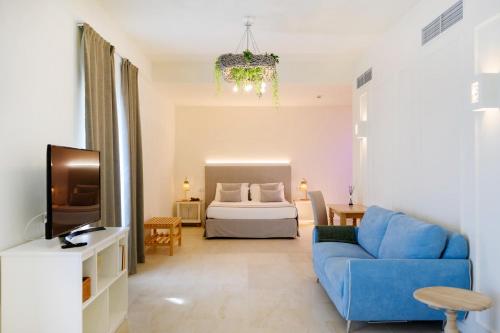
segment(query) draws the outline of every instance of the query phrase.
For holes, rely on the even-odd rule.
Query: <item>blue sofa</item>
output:
[[[313,259],[314,269],[319,281],[343,318],[348,321],[348,328],[351,321],[408,321],[445,320],[443,312],[431,309],[413,298],[413,292],[417,289],[430,286],[446,286],[471,289],[471,263],[468,257],[468,243],[462,235],[449,232],[439,226],[422,222],[404,214],[373,206],[368,208],[358,228],[349,229],[345,227],[323,226],[316,226],[313,232]],[[337,231],[344,235],[347,230],[353,234],[348,244],[336,238]],[[463,318],[463,312],[459,318]]]

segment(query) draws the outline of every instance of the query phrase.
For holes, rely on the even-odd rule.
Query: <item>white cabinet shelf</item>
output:
[[[126,317],[128,304],[127,240],[128,228],[107,228],[106,230],[82,235],[74,238],[74,242],[87,242],[88,246],[62,250],[57,239],[48,240],[40,239],[24,244],[1,253],[1,333],[29,332],[48,333],[74,332],[79,333],[111,333],[116,331]],[[91,277],[91,296],[86,302],[82,303],[82,277]]]

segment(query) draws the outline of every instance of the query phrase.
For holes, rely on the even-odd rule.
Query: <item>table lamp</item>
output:
[[[303,192],[304,192],[304,199],[302,200],[307,200],[307,193],[308,185],[307,187],[307,182],[304,178],[300,181],[299,186],[299,190]]]
[[[185,201],[188,201],[187,193],[190,191],[190,184],[187,178],[188,177],[186,177],[183,183],[182,187],[185,195],[184,198]]]

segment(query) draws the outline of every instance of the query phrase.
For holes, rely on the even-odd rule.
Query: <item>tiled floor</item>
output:
[[[284,332],[288,333],[303,332],[345,332],[346,323],[339,315],[320,285],[316,283],[311,261],[311,226],[303,226],[301,230],[302,238],[292,240],[203,240],[201,228],[184,228],[183,246],[176,249],[175,256],[169,257],[166,250],[147,251],[147,264],[140,265],[139,273],[130,278],[129,310],[128,321],[120,329],[119,333],[206,332]],[[440,332],[440,324],[358,324],[351,331],[360,332]]]

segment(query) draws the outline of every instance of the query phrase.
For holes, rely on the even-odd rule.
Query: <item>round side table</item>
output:
[[[441,310],[445,312],[447,320],[444,332],[447,333],[459,333],[457,326],[457,311],[482,311],[491,307],[493,303],[491,298],[483,294],[469,290],[447,287],[429,287],[416,290],[413,294],[414,298],[434,309]]]

